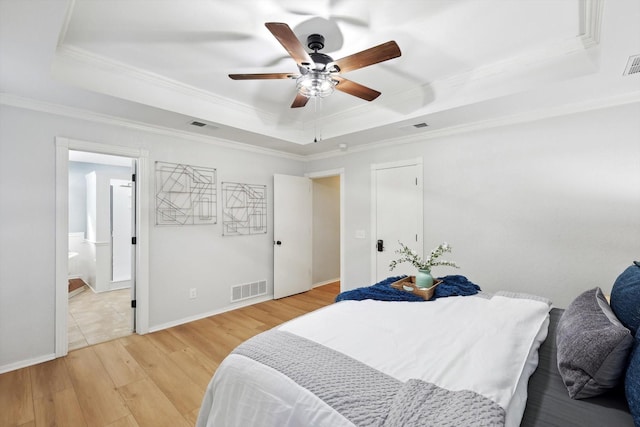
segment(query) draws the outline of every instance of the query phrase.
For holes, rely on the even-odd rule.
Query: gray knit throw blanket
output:
[[[397,427],[424,426],[451,427],[474,426],[504,426],[505,410],[488,398],[469,390],[451,391],[421,380],[413,379],[404,383],[339,352],[291,333],[274,329],[257,335],[237,347],[232,353],[251,358],[280,372],[311,392],[357,426]]]

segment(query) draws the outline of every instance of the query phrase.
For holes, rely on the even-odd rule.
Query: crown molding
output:
[[[85,49],[70,45],[65,43],[68,30],[76,4],[76,0],[69,0],[66,15],[58,39],[56,47],[56,56],[73,60],[109,73],[116,73],[118,76],[144,82],[188,97],[193,97],[212,104],[224,106],[225,110],[232,110],[242,117],[255,114],[255,109],[233,99],[226,98],[201,89],[166,77],[155,73],[144,70],[116,60],[93,53]],[[278,120],[278,116],[269,111],[261,111],[262,116],[274,123]],[[298,123],[299,128],[304,124]]]
[[[587,49],[593,48],[599,44],[604,0],[582,0],[579,10],[580,33],[570,38],[558,41],[523,53],[445,78],[433,81],[416,88],[400,91],[387,95],[385,99],[380,101],[391,106],[401,106],[412,102],[416,97],[416,93],[425,92],[438,92],[456,90],[465,85],[479,85],[485,82],[489,83],[498,79],[517,78],[523,72],[527,73],[533,68],[552,67],[559,61],[564,61],[569,55],[585,54]],[[337,136],[354,131],[354,129],[347,130],[343,129],[335,130],[341,123],[354,121],[363,122],[362,117],[375,117],[375,109],[372,104],[359,105],[336,113],[325,115],[324,120],[333,124],[325,128],[325,133],[332,136]],[[375,121],[379,124],[378,117]],[[363,123],[362,127],[367,128]]]
[[[193,97],[215,105],[222,105],[226,109],[232,110],[243,116],[255,114],[255,109],[248,106],[235,100],[220,96],[210,92],[201,89],[134,66],[105,57],[71,45],[63,44],[57,48],[56,55],[76,61],[109,73],[113,73],[125,78],[144,82],[189,97]],[[268,120],[275,122],[278,118],[274,113],[267,111],[260,111]]]
[[[32,99],[6,93],[0,93],[0,105],[4,105],[61,116],[151,133],[164,136],[176,137],[214,145],[223,148],[238,150],[298,161],[308,162],[342,156],[402,144],[408,144],[475,131],[534,121],[633,103],[640,103],[640,91],[635,91],[612,97],[548,108],[541,108],[533,111],[482,121],[388,139],[368,144],[349,147],[347,151],[337,149],[316,154],[300,155],[207,136],[196,135],[183,131],[171,129],[61,105]]]
[[[255,108],[230,98],[220,96],[211,92],[117,61],[65,43],[66,33],[76,0],[70,0],[67,16],[59,37],[56,55],[97,70],[134,82],[142,82],[149,87],[176,94],[186,99],[194,99],[223,109],[224,115],[235,118],[231,121],[221,120],[218,116],[217,121],[232,126],[239,126],[238,121],[246,124],[245,118],[259,114],[262,123],[268,123],[275,127],[280,118],[272,111]],[[517,76],[522,71],[545,64],[552,65],[553,61],[564,58],[568,55],[579,53],[599,44],[604,0],[580,0],[578,8],[578,18],[580,25],[580,33],[573,37],[500,61],[424,85],[422,89],[437,87],[442,90],[457,88],[463,85],[478,84],[492,79]],[[363,117],[367,117],[373,106],[364,104],[324,116],[324,120],[330,124],[325,127],[325,133],[330,136],[337,136],[359,130],[353,128],[353,123],[363,123]],[[306,137],[307,122],[299,119],[291,123],[286,132],[279,137],[295,143]],[[402,104],[414,98],[417,88],[389,94],[385,102],[392,104]],[[259,133],[269,133],[270,129],[250,129]],[[357,121],[352,120],[357,117]]]
[[[609,108],[632,103],[640,103],[640,91],[636,91],[601,99],[563,105],[555,107],[543,108],[523,113],[470,123],[461,125],[388,139],[363,145],[349,147],[347,151],[333,150],[322,153],[304,156],[305,162],[325,159],[392,146],[422,142],[429,140],[482,130],[558,117],[595,110]]]
[[[175,137],[214,145],[223,148],[231,149],[299,161],[304,161],[304,156],[223,139],[219,138],[193,134],[188,132],[121,118],[91,111],[33,99],[7,93],[0,93],[0,105],[4,105],[87,121],[109,125],[171,137]]]
[[[569,55],[583,52],[587,49],[599,44],[602,16],[603,0],[584,0],[584,11],[580,12],[580,26],[585,31],[573,37],[499,61],[461,73],[435,83],[448,87],[457,87],[466,82],[492,78],[507,73],[517,73],[523,70],[529,70],[533,66],[538,66],[542,63],[550,63],[555,60],[564,58]]]

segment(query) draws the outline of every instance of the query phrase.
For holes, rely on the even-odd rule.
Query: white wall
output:
[[[565,306],[580,290],[599,285],[607,292],[615,278],[640,252],[640,103],[457,135],[388,146],[369,151],[347,152],[345,156],[306,162],[226,148],[188,139],[85,121],[0,105],[0,344],[0,370],[54,357],[55,229],[55,136],[148,149],[151,169],[155,160],[217,167],[219,180],[268,185],[269,222],[272,217],[272,177],[274,173],[296,174],[344,168],[345,256],[343,286],[347,289],[370,284],[370,259],[374,246],[370,239],[355,239],[355,230],[370,230],[370,165],[422,156],[425,162],[425,245],[428,250],[445,239],[454,246],[451,257],[463,267],[459,272],[489,291],[503,289],[532,292],[551,297],[558,306]],[[230,285],[266,279],[272,292],[272,228],[266,235],[221,237],[220,226],[150,227],[149,326],[155,328],[229,306]],[[198,288],[198,299],[187,299],[190,287]],[[150,225],[156,223],[151,209]]]
[[[449,257],[460,265],[461,269],[441,274],[462,274],[488,291],[507,289],[538,294],[552,298],[556,306],[565,306],[582,290],[597,286],[608,292],[618,274],[635,259],[640,259],[640,103],[444,137],[422,140],[418,135],[414,143],[394,144],[372,151],[351,152],[347,156],[314,161],[308,166],[309,170],[345,169],[345,282],[343,286],[348,289],[371,284],[370,264],[374,243],[369,239],[355,239],[356,230],[370,230],[370,164],[420,157],[424,159],[424,191],[425,207],[424,234],[425,250],[430,250],[442,241],[448,241],[454,248]]]
[[[304,163],[291,159],[231,149],[198,141],[118,127],[0,105],[0,370],[54,357],[55,262],[55,136],[95,142],[148,149],[150,170],[156,161],[183,163],[217,168],[219,180],[267,185],[269,214],[272,219],[272,177],[274,173],[302,175]],[[220,212],[215,226],[155,226],[154,210],[151,208],[149,281],[150,291],[149,324],[152,328],[230,306],[230,285],[266,280],[272,293],[273,236],[271,226],[266,235],[221,237]],[[187,298],[191,287],[197,287],[198,298],[194,300]],[[155,190],[151,180],[150,193]]]
[[[340,176],[334,176],[322,178],[314,178],[312,182],[313,202],[313,237],[312,282],[315,286],[340,279]]]
[[[32,360],[54,353],[54,303],[55,281],[54,257],[55,207],[55,170],[53,135],[39,126],[35,126],[30,122],[32,115],[19,114],[17,110],[0,106],[0,366],[25,360]]]

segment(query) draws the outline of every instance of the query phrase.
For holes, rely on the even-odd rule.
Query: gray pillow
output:
[[[595,288],[581,294],[568,306],[559,322],[556,336],[558,369],[571,398],[580,399],[599,395],[616,386],[621,382],[625,372],[627,360],[633,344],[633,338],[629,330],[622,325],[609,306],[600,288]]]

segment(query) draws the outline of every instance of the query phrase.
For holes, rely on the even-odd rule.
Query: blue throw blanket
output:
[[[340,293],[336,298],[336,302],[344,300],[361,300],[370,299],[384,301],[416,301],[414,302],[426,301],[421,297],[408,292],[391,287],[391,284],[407,276],[395,276],[386,279],[371,286],[354,289]],[[463,276],[459,275],[451,275],[438,278],[443,281],[435,288],[434,296],[429,300],[445,297],[474,295],[481,290],[479,286],[473,283]]]

